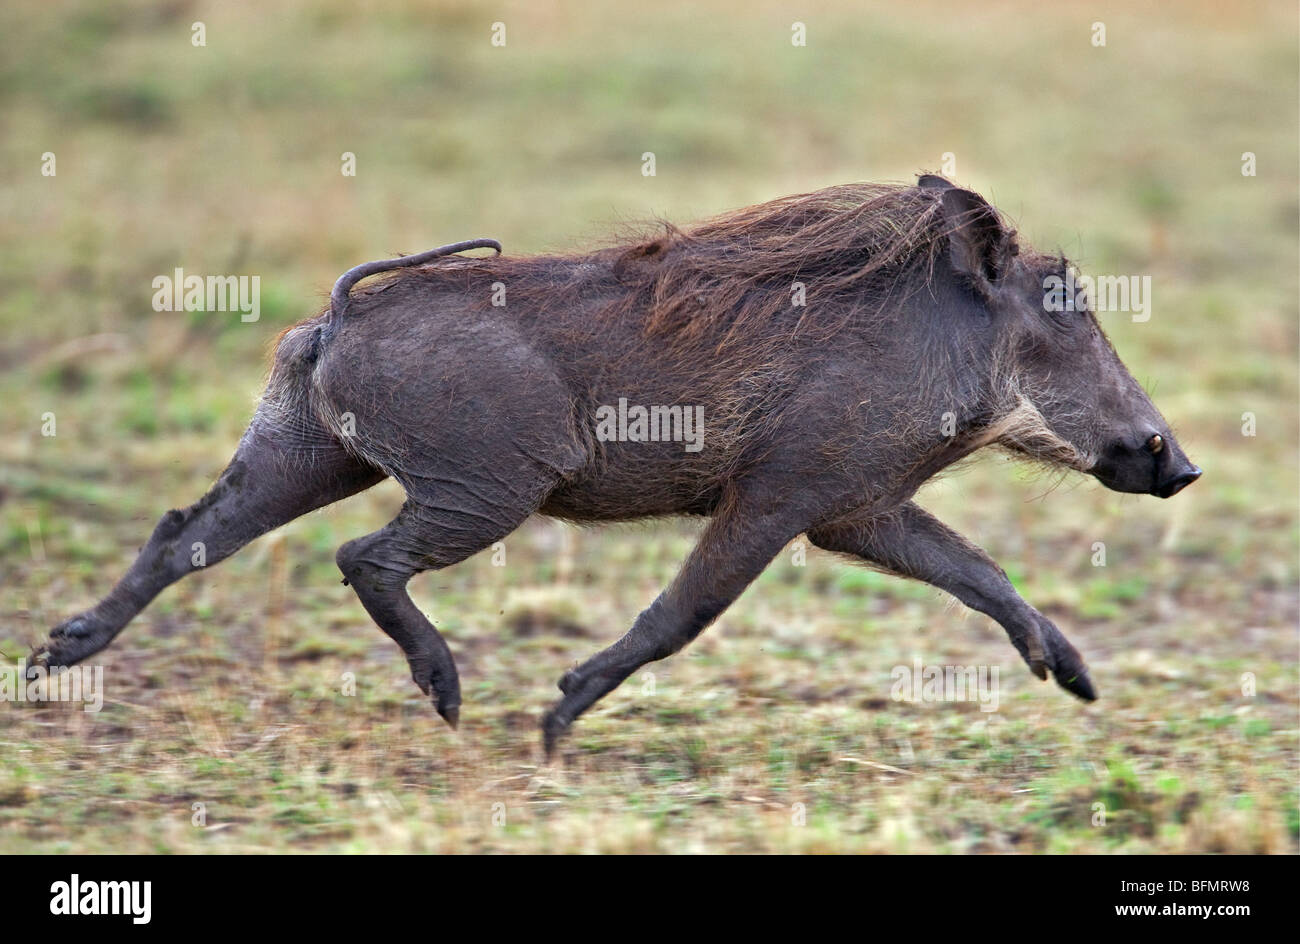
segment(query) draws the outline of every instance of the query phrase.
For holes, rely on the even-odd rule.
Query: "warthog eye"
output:
[[[1065,290],[1064,286],[1058,285],[1048,288],[1044,295],[1044,310],[1050,312],[1063,312],[1067,310],[1067,306],[1070,300]]]
[[[1153,454],[1157,454],[1161,452],[1163,448],[1163,439],[1159,434],[1155,434],[1147,441],[1146,446],[1149,452]]]

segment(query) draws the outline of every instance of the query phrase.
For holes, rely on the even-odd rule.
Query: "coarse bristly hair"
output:
[[[682,229],[666,224],[663,235],[623,250],[616,267],[626,283],[642,292],[632,300],[648,309],[647,331],[654,334],[696,334],[724,325],[730,331],[788,324],[793,285],[802,283],[805,293],[804,314],[828,309],[839,314],[901,300],[929,284],[935,261],[956,221],[945,219],[937,193],[906,184],[852,183],[785,197],[722,214]],[[806,325],[802,317],[793,330],[812,327],[819,333],[832,332],[840,326],[833,316],[831,322]],[[817,302],[852,298],[853,305],[818,306]]]
[[[398,271],[358,292],[367,295],[400,281],[417,280],[462,290],[484,275],[510,284],[513,298],[526,297],[543,305],[555,304],[554,290],[579,287],[585,277],[574,264],[592,262],[608,266],[621,291],[606,316],[633,315],[641,319],[647,334],[669,343],[709,338],[721,348],[742,337],[748,344],[809,333],[824,338],[841,329],[846,319],[901,302],[929,285],[937,257],[948,247],[947,235],[963,221],[945,218],[939,192],[905,184],[851,183],[789,196],[727,212],[683,227],[660,221],[659,232],[585,254],[512,256],[482,259],[447,257],[430,266]],[[803,286],[805,304],[797,307],[790,303],[797,282]],[[1014,246],[1014,232],[997,216],[1010,245]]]

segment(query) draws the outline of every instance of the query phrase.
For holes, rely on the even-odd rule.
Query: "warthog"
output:
[[[325,311],[286,330],[278,342],[265,394],[227,469],[196,505],[167,512],[126,574],[100,603],[56,627],[39,656],[49,666],[69,666],[104,648],[163,588],[194,570],[191,550],[201,542],[211,565],[283,523],[394,477],[408,497],[391,523],[339,547],[336,563],[372,618],[405,652],[415,681],[453,727],[462,696],[449,645],[406,594],[413,574],[454,565],[504,538],[535,513],[583,523],[686,514],[710,519],[678,574],[619,640],[561,677],[562,696],[541,722],[546,753],[577,717],[641,666],[674,654],[717,618],[791,540],[804,533],[811,543],[890,573],[930,583],[999,622],[1033,673],[1088,701],[1097,697],[1082,658],[1054,624],[1022,599],[994,561],[910,500],[922,483],[985,445],[1046,464],[1089,473],[1113,490],[1170,497],[1200,475],[1088,311],[1048,311],[1043,286],[1068,263],[1021,247],[1001,215],[977,194],[928,174],[916,186],[853,184],[780,199],[631,244],[571,256],[504,257],[493,240],[477,240],[355,268],[340,279]],[[668,436],[597,435],[614,404],[680,406],[704,421],[697,450]],[[357,280],[397,268],[385,281],[351,294]],[[494,257],[437,258],[474,248],[495,248]]]

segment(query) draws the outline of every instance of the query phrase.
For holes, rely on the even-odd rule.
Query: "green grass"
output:
[[[227,462],[255,401],[275,334],[317,308],[339,272],[366,259],[486,234],[516,253],[593,244],[628,221],[659,215],[678,220],[850,179],[903,180],[955,153],[957,178],[991,196],[1041,249],[1061,248],[1090,272],[1152,275],[1151,321],[1105,320],[1117,350],[1154,395],[1206,477],[1172,502],[1118,495],[1075,476],[1055,485],[991,457],[925,488],[920,501],[987,549],[1086,655],[1103,699],[1088,707],[1028,675],[997,626],[928,590],[860,570],[812,550],[798,567],[792,547],[697,644],[631,679],[578,723],[557,764],[540,766],[536,724],[564,670],[618,636],[672,575],[695,530],[682,522],[578,532],[536,520],[508,540],[506,567],[487,554],[413,582],[415,599],[444,628],[460,663],[466,700],[459,733],[449,732],[410,681],[402,658],[337,579],[333,548],[386,522],[402,499],[391,483],[299,521],[163,595],[105,654],[105,710],[6,704],[0,758],[0,851],[307,851],[1296,852],[1297,674],[1298,187],[1296,9],[1283,2],[1237,8],[1004,4],[991,9],[725,2],[715,15],[678,0],[647,5],[298,2],[275,7],[131,3],[123,16],[87,1],[0,11],[0,248],[0,651],[11,660],[110,587],[165,509],[193,502]],[[261,276],[261,320],[152,311],[150,280],[174,268]],[[891,701],[891,668],[913,662],[999,667],[1000,706]],[[793,20],[808,23],[808,47],[789,45]],[[208,47],[190,46],[192,21],[207,23]],[[1095,19],[1108,24],[1104,50],[1087,41]],[[494,20],[507,23],[507,47],[488,44]],[[1257,154],[1258,176],[1241,177],[1241,152]],[[342,151],[357,154],[357,177],[339,174]],[[57,154],[57,177],[39,175],[43,152]],[[641,176],[642,152],[656,153],[657,177]],[[57,436],[41,436],[44,413],[56,416]]]

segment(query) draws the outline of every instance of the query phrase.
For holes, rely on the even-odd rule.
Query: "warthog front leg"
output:
[[[808,531],[809,540],[823,549],[859,558],[897,575],[913,578],[947,591],[968,606],[1000,622],[1035,675],[1044,679],[1049,668],[1060,686],[1089,702],[1097,697],[1082,658],[1054,624],[1020,597],[1000,567],[986,554],[911,501],[893,513],[859,522],[842,523]]]
[[[672,583],[637,619],[625,636],[563,676],[558,685],[565,696],[548,712],[543,721],[543,746],[548,759],[559,739],[577,717],[646,663],[666,658],[694,639],[739,596],[785,545],[803,529],[786,515],[747,513],[736,508],[712,520]]]

